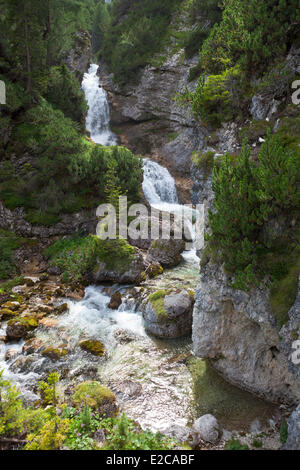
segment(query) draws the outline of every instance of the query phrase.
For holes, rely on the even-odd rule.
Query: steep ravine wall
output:
[[[121,89],[112,80],[104,64],[100,64],[100,73],[104,87],[108,92],[111,110],[111,122],[113,127],[117,127],[122,137],[122,143],[126,144],[133,152],[145,155],[151,155],[169,168],[173,175],[190,176],[190,161],[193,151],[202,149],[205,144],[205,138],[206,132],[202,127],[198,126],[187,110],[179,106],[174,99],[177,92],[183,92],[188,85],[191,89],[195,84],[187,82],[190,70],[197,62],[192,60],[182,60],[183,52],[182,50],[166,60],[162,66],[156,67],[150,65],[141,70],[137,77],[136,83],[130,83]]]
[[[299,295],[296,303],[289,313],[290,321],[279,332],[269,304],[269,291],[263,287],[255,289],[247,293],[230,288],[228,280],[221,267],[208,263],[201,271],[194,310],[193,333],[194,351],[197,356],[209,359],[215,369],[221,373],[226,380],[272,402],[282,402],[292,405],[300,402],[300,368],[292,363],[291,356],[293,338],[297,329],[300,338],[300,322]],[[122,142],[134,151],[151,155],[169,168],[174,176],[190,176],[194,184],[192,195],[192,203],[205,203],[207,209],[211,207],[214,196],[211,177],[206,175],[191,164],[191,155],[196,150],[209,150],[209,132],[192,118],[188,110],[179,107],[173,98],[176,92],[182,92],[187,85],[192,89],[195,84],[188,84],[189,71],[195,61],[181,61],[182,54],[178,53],[171,57],[160,67],[147,66],[137,75],[137,84],[129,84],[121,90],[113,81],[103,64],[100,69],[104,85],[108,92],[111,106],[112,126],[117,126],[122,137]],[[216,142],[214,146],[216,153],[235,152],[239,150],[238,127],[236,123],[223,124],[216,132]],[[252,105],[253,117],[259,108],[269,108],[269,104],[260,101],[256,107]],[[169,136],[173,133],[175,137],[169,142]],[[271,112],[277,112],[273,106]]]

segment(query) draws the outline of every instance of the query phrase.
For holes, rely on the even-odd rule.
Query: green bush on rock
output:
[[[85,382],[77,386],[72,398],[74,406],[80,408],[87,406],[96,411],[101,415],[108,417],[114,416],[117,412],[116,398],[114,394],[111,390],[106,387],[102,386],[99,382],[92,381],[90,382]]]

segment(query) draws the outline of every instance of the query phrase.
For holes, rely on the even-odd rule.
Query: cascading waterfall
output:
[[[191,241],[189,248],[182,255],[187,262],[195,264],[199,263],[194,244],[196,237],[196,231],[193,219],[196,215],[196,211],[193,209],[179,204],[177,190],[175,181],[167,169],[156,162],[149,159],[144,159],[144,170],[143,191],[147,200],[152,207],[161,211],[170,212],[182,216],[183,214],[186,236],[187,234]]]
[[[92,140],[96,143],[108,146],[117,144],[117,138],[110,129],[110,116],[109,105],[106,92],[100,84],[98,73],[99,66],[95,64],[92,64],[89,69],[88,73],[85,74],[82,82],[82,88],[85,94],[89,109],[86,121],[86,127],[90,134]]]

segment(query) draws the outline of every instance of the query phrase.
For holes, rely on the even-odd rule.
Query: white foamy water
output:
[[[191,207],[181,205],[179,202],[175,180],[171,175],[168,170],[156,162],[149,159],[144,159],[144,170],[143,191],[147,200],[152,207],[158,210],[172,213],[183,217],[185,228],[185,234],[187,238],[190,238],[191,242],[183,254],[183,257],[187,263],[198,264],[199,261],[194,244],[196,237],[196,229],[194,219],[197,215],[196,210]]]
[[[116,145],[117,141],[116,135],[110,131],[110,115],[107,94],[103,87],[101,86],[99,77],[97,74],[99,66],[95,64],[92,64],[89,69],[88,73],[84,74],[82,86],[89,108],[86,120],[86,127],[90,134],[92,140],[96,143],[108,146]]]

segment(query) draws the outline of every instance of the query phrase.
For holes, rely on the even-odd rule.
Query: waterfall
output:
[[[196,232],[195,225],[193,220],[196,215],[196,211],[189,207],[179,204],[177,190],[175,181],[167,169],[155,162],[149,159],[144,159],[144,163],[143,167],[144,171],[143,190],[145,196],[147,200],[152,207],[161,211],[169,212],[183,217],[185,228],[185,235],[189,237],[191,242],[184,253],[183,256],[186,261],[193,264],[199,264],[199,259],[196,254],[196,250],[194,244],[196,237]]]
[[[178,198],[176,186],[174,179],[170,174],[168,170],[157,163],[148,159],[144,159],[144,173],[143,190],[144,194],[150,205],[160,204],[161,203],[178,204]]]
[[[97,74],[99,66],[95,64],[92,64],[89,69],[88,73],[85,74],[82,82],[82,86],[89,108],[86,120],[86,127],[90,134],[92,140],[96,143],[104,145],[114,145],[117,143],[117,139],[110,129],[110,114],[108,101],[106,92],[100,84],[99,76]]]

